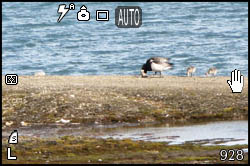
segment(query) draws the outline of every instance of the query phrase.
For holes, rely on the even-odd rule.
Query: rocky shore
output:
[[[2,127],[3,131],[8,132],[20,127],[25,128],[30,128],[52,124],[59,124],[68,125],[77,123],[83,125],[118,124],[130,124],[134,123],[143,125],[152,124],[180,124],[184,125],[190,123],[223,120],[239,120],[248,119],[248,78],[245,78],[245,83],[242,93],[233,94],[227,83],[228,77],[184,77],[166,76],[163,78],[154,77],[142,78],[138,76],[19,76],[19,80],[18,85],[5,85],[3,76],[2,80]],[[2,163],[8,163],[25,164],[32,163],[127,163],[248,163],[248,152],[244,154],[244,160],[240,161],[220,161],[219,151],[222,149],[247,149],[249,145],[221,146],[223,145],[204,146],[190,142],[180,145],[170,145],[166,142],[156,142],[134,141],[129,139],[119,140],[84,137],[67,136],[57,137],[43,138],[31,136],[20,136],[18,145],[10,145],[9,146],[7,137],[2,137]],[[18,160],[13,161],[7,160],[7,146],[12,148],[12,154],[18,156]]]

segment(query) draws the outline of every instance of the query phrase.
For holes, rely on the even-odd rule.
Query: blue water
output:
[[[38,71],[42,70],[49,75],[134,75],[138,74],[142,64],[150,57],[155,56],[160,56],[169,57],[176,67],[172,70],[166,71],[163,74],[180,76],[184,75],[187,67],[192,65],[197,67],[196,75],[204,75],[208,68],[214,66],[219,70],[217,75],[226,76],[230,76],[232,70],[237,69],[241,70],[243,75],[248,76],[248,3],[161,3],[89,3],[75,3],[77,9],[69,11],[60,23],[56,23],[59,16],[57,12],[59,3],[24,3],[2,3],[2,74],[6,74],[31,75]],[[118,6],[140,6],[142,10],[142,26],[139,28],[118,28],[115,24],[115,8]],[[77,13],[82,5],[85,5],[90,13],[90,21],[86,22],[81,22],[77,21]],[[106,22],[100,22],[96,21],[96,10],[109,10],[110,14],[110,21]]]

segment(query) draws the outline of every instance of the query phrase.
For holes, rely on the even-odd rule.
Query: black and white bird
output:
[[[147,71],[151,71],[155,72],[155,76],[156,75],[158,71],[159,72],[161,77],[161,72],[165,70],[170,69],[173,67],[173,63],[170,63],[169,60],[170,60],[169,58],[161,57],[152,57],[148,59],[145,64],[144,63],[141,69],[141,76],[143,77],[147,77]]]

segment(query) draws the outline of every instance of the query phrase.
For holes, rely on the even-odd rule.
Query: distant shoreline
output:
[[[42,124],[54,123],[61,119],[66,119],[73,123],[93,124],[96,123],[101,124],[120,123],[124,122],[129,123],[146,123],[150,122],[165,123],[192,122],[248,119],[248,78],[244,76],[244,85],[243,92],[239,94],[233,94],[226,81],[231,78],[218,76],[214,77],[192,77],[164,76],[164,78],[142,78],[135,76],[110,76],[103,76],[19,76],[18,85],[5,85],[4,76],[2,76],[2,94],[3,116],[2,125],[5,129],[7,123],[13,122],[12,126],[21,126],[21,122],[25,122],[31,125],[34,123],[44,123]]]

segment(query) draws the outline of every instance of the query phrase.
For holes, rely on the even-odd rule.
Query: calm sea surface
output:
[[[42,70],[49,75],[133,75],[138,74],[142,64],[150,57],[155,56],[160,56],[169,57],[175,65],[175,69],[164,72],[164,74],[181,76],[185,74],[186,68],[191,65],[196,66],[197,70],[196,75],[203,76],[208,68],[213,66],[219,69],[218,75],[225,76],[230,76],[232,70],[237,69],[241,70],[243,75],[248,76],[248,3],[145,3],[75,3],[76,10],[70,10],[60,23],[56,22],[60,14],[57,13],[59,3],[31,3],[2,3],[2,74],[8,74],[31,75],[38,71]],[[139,28],[118,28],[115,24],[115,8],[118,6],[140,6],[142,10],[142,26]],[[85,5],[90,13],[90,21],[84,22],[77,21],[77,13],[82,5]],[[109,10],[110,20],[107,22],[96,21],[96,10]],[[70,3],[64,3],[68,6]]]

